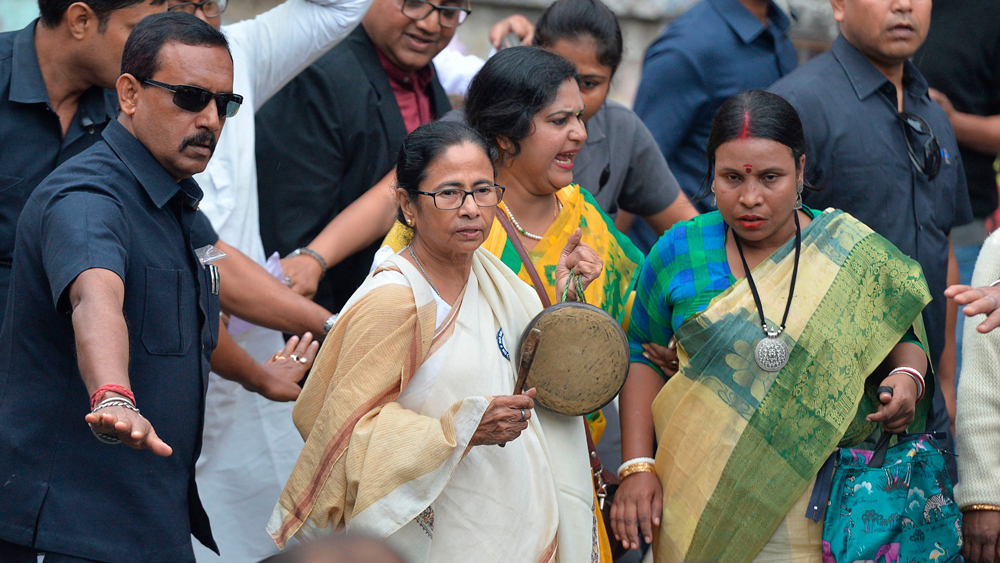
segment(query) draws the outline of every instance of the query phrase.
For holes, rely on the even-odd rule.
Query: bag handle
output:
[[[544,308],[548,308],[552,303],[544,289],[543,283],[538,273],[530,259],[528,252],[519,238],[516,231],[510,221],[507,217],[502,208],[495,216],[505,231],[509,239],[512,243],[531,279],[535,290],[539,297]]]

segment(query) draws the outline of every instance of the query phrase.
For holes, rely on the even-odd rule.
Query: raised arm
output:
[[[253,73],[255,111],[261,107],[278,91],[294,77],[352,32],[367,12],[371,0],[289,0],[251,20],[246,20],[222,28],[231,42],[238,46],[247,58],[246,70]]]

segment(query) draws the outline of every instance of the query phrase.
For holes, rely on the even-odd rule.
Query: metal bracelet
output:
[[[301,255],[306,255],[310,256],[319,262],[322,270],[321,279],[325,274],[328,268],[325,259],[316,251],[307,247],[301,247],[296,249],[287,256],[289,257],[293,257]]]
[[[116,398],[105,399],[98,404],[92,412],[93,413],[104,408],[115,406],[119,406],[124,407],[141,415],[140,411],[132,402],[125,398],[114,397]]]
[[[338,317],[338,314],[333,314],[325,321],[323,329],[325,334],[329,334],[333,327]]]
[[[116,406],[120,406],[131,410],[141,415],[139,410],[129,399],[122,397],[115,397],[102,400],[93,410],[92,413],[95,413],[101,409]],[[96,432],[90,425],[91,432],[100,442],[111,445],[120,444],[121,441],[116,434]]]

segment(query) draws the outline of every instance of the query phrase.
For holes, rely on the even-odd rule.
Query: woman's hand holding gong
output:
[[[582,275],[582,286],[585,288],[603,272],[603,259],[591,248],[585,243],[581,242],[582,232],[578,227],[569,238],[562,251],[555,270],[556,290],[557,297],[562,295],[571,273]],[[576,295],[576,289],[575,284],[571,284],[567,293],[566,301],[578,301],[582,298]]]
[[[496,396],[487,408],[471,440],[471,445],[502,445],[517,438],[523,430],[527,428],[534,404],[535,389],[533,387],[523,394],[517,395],[506,395]]]

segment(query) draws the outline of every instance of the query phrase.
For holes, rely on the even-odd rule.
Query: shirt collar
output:
[[[39,19],[37,19],[15,34],[12,55],[12,69],[9,99],[14,102],[27,103],[45,103],[49,102],[48,92],[40,68],[34,43],[34,28]]]
[[[743,43],[748,44],[754,41],[768,28],[737,0],[708,0],[713,7],[740,38]],[[786,35],[790,27],[790,21],[783,11],[770,1],[768,8],[768,19],[771,25]]]
[[[34,43],[34,29],[39,20],[37,19],[15,34],[12,55],[12,69],[9,98],[13,102],[29,104],[34,103],[49,103],[49,96],[40,67]],[[113,113],[118,98],[102,88],[94,86],[82,94],[79,100],[78,113],[88,119],[91,124],[104,124]]]
[[[375,50],[381,65],[391,83],[416,90],[423,93],[432,80],[432,71],[430,63],[411,75],[399,68],[384,55],[381,50],[376,47]]]
[[[872,64],[858,49],[848,42],[842,34],[833,42],[832,51],[835,57],[844,69],[859,99],[863,100],[878,90],[890,80]],[[911,61],[906,61],[904,65],[903,84],[905,88],[918,97],[927,94],[929,86],[924,78]]]
[[[180,191],[184,192],[186,199],[185,204],[195,209],[202,196],[202,192],[195,181],[189,178],[177,183],[141,142],[116,120],[112,120],[104,130],[103,138],[132,173],[138,182],[142,185],[157,207],[161,208]]]

